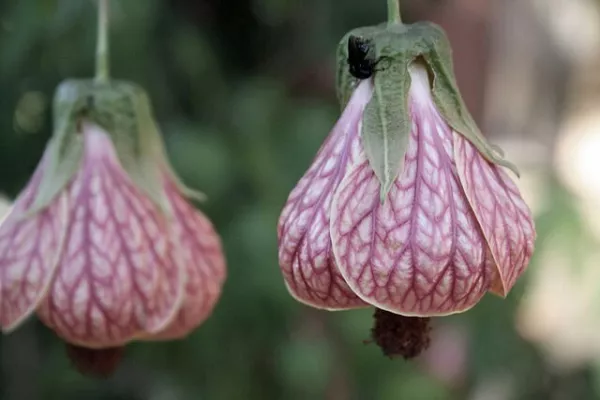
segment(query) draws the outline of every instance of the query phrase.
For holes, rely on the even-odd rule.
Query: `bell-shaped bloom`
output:
[[[69,344],[86,348],[97,349],[120,347],[134,340],[176,339],[187,335],[210,315],[218,299],[225,276],[225,262],[219,238],[209,220],[186,200],[182,188],[163,156],[155,156],[162,148],[155,131],[144,142],[136,137],[126,137],[123,130],[109,131],[94,121],[94,110],[88,110],[89,119],[85,116],[71,124],[67,123],[73,114],[57,122],[56,127],[72,127],[64,137],[55,134],[33,176],[0,226],[0,321],[3,331],[11,331],[35,311],[43,322]],[[151,142],[153,151],[144,150],[129,159],[121,149],[134,142],[142,147]],[[156,180],[150,183],[132,173],[138,164],[144,172],[151,171]],[[101,92],[94,107],[104,112]],[[61,92],[73,104],[72,89]],[[142,124],[139,119],[141,129],[156,129],[152,124]]]
[[[535,233],[532,217],[517,188],[502,167],[486,159],[464,134],[452,128],[442,114],[432,92],[432,82],[425,63],[414,61],[408,69],[410,84],[407,97],[410,126],[402,166],[382,198],[382,184],[365,149],[363,126],[367,106],[376,96],[376,77],[360,81],[354,90],[340,118],[310,168],[290,195],[279,222],[279,261],[287,286],[294,297],[307,304],[324,309],[345,309],[370,305],[399,315],[424,317],[445,315],[464,311],[475,305],[487,291],[504,297],[525,269],[533,252]]]

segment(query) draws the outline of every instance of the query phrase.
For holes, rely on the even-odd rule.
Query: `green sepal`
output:
[[[56,91],[54,102],[54,132],[49,144],[49,159],[43,173],[43,178],[31,212],[35,212],[46,207],[74,176],[81,165],[84,144],[81,132],[81,122],[86,121],[94,123],[103,128],[110,136],[122,167],[135,184],[156,204],[166,213],[170,213],[171,209],[162,184],[162,171],[166,172],[184,195],[198,199],[204,199],[203,195],[188,188],[178,179],[167,159],[161,135],[152,114],[150,102],[145,91],[138,85],[123,81],[109,81],[105,83],[98,83],[92,80],[67,80],[60,84]]]
[[[202,193],[186,186],[179,178],[173,169],[168,159],[160,130],[153,116],[151,103],[147,94],[141,87],[130,83],[125,83],[135,88],[135,92],[133,103],[135,109],[136,121],[136,128],[139,138],[143,156],[137,158],[137,171],[134,169],[129,170],[126,168],[130,175],[137,173],[140,180],[148,179],[148,186],[162,182],[151,174],[146,174],[145,171],[151,171],[155,169],[157,165],[161,165],[164,170],[169,176],[170,180],[174,183],[180,192],[186,197],[200,201],[206,200],[206,196]]]
[[[374,87],[372,99],[366,106],[363,116],[362,135],[363,145],[371,166],[381,184],[380,195],[382,203],[386,197],[399,172],[403,169],[404,160],[408,145],[412,124],[409,112],[407,98],[411,83],[409,75],[403,72],[410,60],[398,60],[402,62],[392,64],[389,68],[381,71],[374,80]]]
[[[504,152],[497,146],[489,143],[481,132],[466,106],[459,91],[453,69],[452,54],[451,46],[443,30],[437,25],[429,23],[433,39],[431,48],[423,56],[433,76],[432,91],[434,100],[439,111],[446,121],[455,131],[463,136],[473,144],[484,157],[489,162],[508,168],[519,178],[520,174],[515,165],[504,159]]]
[[[64,188],[73,177],[79,169],[83,152],[83,138],[77,134],[80,117],[86,114],[88,107],[88,100],[78,95],[77,89],[66,82],[59,85],[55,93],[53,104],[53,119],[54,123],[53,134],[47,146],[45,165],[42,172],[43,176],[35,198],[27,214],[33,214],[47,207]]]
[[[341,108],[345,108],[359,80],[350,74],[348,64],[348,40],[351,35],[361,37],[371,42],[373,60],[378,61],[373,76],[374,93],[364,112],[361,136],[367,157],[381,185],[381,200],[385,199],[394,181],[402,169],[412,124],[408,107],[410,84],[409,66],[414,62],[421,62],[425,64],[432,79],[432,96],[440,113],[449,125],[473,144],[488,161],[509,168],[518,176],[518,171],[514,165],[504,159],[502,151],[496,146],[489,144],[478,128],[466,107],[458,89],[454,76],[450,44],[443,30],[437,25],[427,22],[421,22],[410,25],[385,23],[375,26],[357,28],[347,33],[340,42],[337,51],[337,72],[336,85],[338,98]]]

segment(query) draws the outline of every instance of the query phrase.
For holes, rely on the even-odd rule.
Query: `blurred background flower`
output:
[[[500,145],[523,172],[518,184],[537,218],[537,252],[528,271],[505,301],[489,296],[468,313],[444,319],[445,326],[437,326],[433,348],[414,364],[384,359],[376,346],[361,343],[368,337],[373,310],[332,313],[310,310],[289,297],[277,266],[276,222],[287,196],[304,171],[340,113],[334,91],[335,49],[342,35],[352,28],[385,20],[385,1],[289,0],[113,0],[112,75],[139,83],[149,91],[176,170],[190,186],[200,188],[209,196],[202,208],[222,233],[230,274],[215,313],[200,329],[184,341],[146,346],[131,346],[120,369],[110,380],[100,382],[80,377],[70,367],[61,344],[35,319],[13,334],[0,338],[0,400],[74,399],[109,400],[287,399],[544,400],[600,398],[600,281],[597,276],[600,260],[600,2],[596,0],[403,0],[405,20],[432,20],[444,26],[453,44],[458,80],[467,104],[489,139]],[[3,0],[0,7],[0,190],[11,199],[25,185],[51,133],[49,103],[56,85],[66,77],[91,77],[94,65],[95,15],[94,1],[38,0]]]

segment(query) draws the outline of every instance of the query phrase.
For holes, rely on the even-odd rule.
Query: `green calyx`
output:
[[[42,182],[32,208],[32,212],[45,208],[75,175],[80,167],[84,150],[84,140],[81,129],[83,121],[95,123],[106,131],[110,136],[121,164],[132,181],[166,213],[170,213],[170,208],[164,192],[161,173],[167,172],[185,196],[200,198],[204,196],[185,187],[173,172],[166,156],[161,135],[152,114],[150,101],[145,91],[139,86],[129,82],[112,80],[100,83],[89,80],[68,80],[61,83],[56,90],[53,106],[54,130],[53,135],[48,144],[48,158]]]
[[[359,80],[350,73],[348,61],[348,43],[351,36],[359,37],[368,43],[370,48],[366,59],[373,61],[373,80],[374,90],[372,98],[364,111],[361,136],[367,157],[381,185],[381,201],[385,199],[394,181],[402,169],[412,124],[409,109],[409,95],[411,80],[409,68],[412,63],[421,62],[425,65],[431,78],[432,95],[439,112],[452,129],[470,141],[488,161],[509,168],[518,176],[518,171],[514,165],[504,159],[501,150],[487,142],[467,109],[458,89],[453,69],[451,46],[443,30],[437,25],[427,22],[421,22],[410,25],[397,23],[357,28],[347,33],[340,42],[337,52],[337,93],[342,110],[346,106]]]

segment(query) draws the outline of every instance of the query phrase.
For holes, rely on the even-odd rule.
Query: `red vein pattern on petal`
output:
[[[515,283],[517,279],[525,270],[533,253],[536,234],[533,219],[530,210],[522,198],[518,188],[505,171],[498,166],[490,164],[482,156],[472,144],[458,133],[454,133],[454,144],[456,164],[462,186],[492,252],[499,274],[500,281],[494,284],[491,291],[499,296],[506,296]]]
[[[370,99],[373,88],[370,80],[365,80],[355,91],[346,108],[327,139],[320,149],[311,166],[292,191],[280,216],[278,227],[279,253],[279,262],[288,290],[297,300],[310,306],[332,310],[362,307],[367,305],[352,292],[338,270],[331,249],[331,242],[329,230],[331,203],[333,195],[350,164],[354,163],[360,151],[360,139],[359,135],[363,110]]]
[[[211,314],[220,296],[221,290],[226,277],[226,264],[219,236],[208,219],[183,198],[174,184],[165,177],[165,190],[172,206],[174,217],[172,221],[174,236],[177,243],[180,259],[187,274],[187,281],[184,300],[177,316],[167,328],[147,339],[154,340],[177,339],[185,336],[207,319]]]
[[[43,175],[45,155],[27,186],[15,202],[14,206],[0,225],[0,298],[1,302],[0,317],[1,326],[4,331],[9,331],[15,328],[34,311],[46,295],[58,264],[68,222],[67,194],[62,193],[46,208],[30,216],[24,215],[33,203]]]
[[[352,168],[343,180],[333,201],[331,227],[334,253],[342,274],[353,290],[365,301],[381,309],[406,316],[438,316],[464,311],[475,305],[489,288],[492,273],[493,261],[474,216],[462,192],[452,161],[452,138],[450,129],[431,104],[420,102],[411,102],[411,115],[413,123],[403,170],[394,183],[383,205],[379,201],[380,185],[366,158]]]
[[[87,124],[83,133],[85,140],[85,154],[82,168],[68,189],[71,208],[71,216],[63,256],[48,298],[39,310],[40,318],[68,342],[91,348],[102,348],[118,346],[145,335],[160,331],[173,319],[181,303],[185,275],[174,259],[174,250],[166,235],[166,220],[149,198],[141,193],[122,169],[109,136],[99,128]]]

